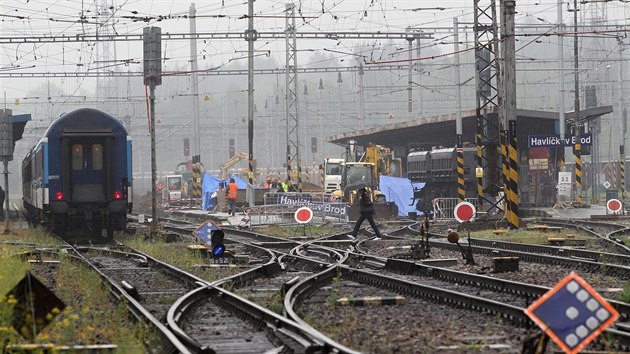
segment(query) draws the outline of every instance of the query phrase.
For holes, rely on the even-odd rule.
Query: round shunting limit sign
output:
[[[476,213],[476,209],[474,205],[469,202],[464,201],[457,204],[454,209],[454,216],[457,221],[461,223],[466,222],[473,218]]]
[[[297,223],[303,224],[308,223],[312,220],[313,214],[312,210],[310,208],[306,207],[302,207],[295,211],[294,218]]]
[[[610,199],[607,203],[606,205],[608,210],[611,212],[615,213],[620,212],[622,208],[622,204],[620,200],[616,199]]]

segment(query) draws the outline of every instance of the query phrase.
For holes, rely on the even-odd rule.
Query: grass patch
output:
[[[626,283],[623,288],[623,291],[621,295],[621,301],[630,304],[630,283]]]
[[[262,227],[257,227],[253,228],[253,231],[268,235],[280,237],[286,237],[303,236],[304,230],[302,226],[296,225],[291,226],[273,225]],[[336,234],[340,232],[340,227],[333,225],[328,224],[324,225],[315,225],[307,226],[305,231],[307,236],[320,236]]]
[[[187,248],[188,244],[182,243],[168,243],[161,240],[151,240],[136,236],[126,236],[124,237],[118,237],[117,240],[126,244],[159,260],[196,275],[210,282],[242,272],[244,269],[236,268],[211,268],[202,270],[194,266],[205,264],[210,264],[211,260],[209,256],[205,255],[198,251],[192,251]]]
[[[74,303],[70,303],[51,325],[39,334],[37,338],[40,342],[48,342],[60,345],[95,344],[101,344],[112,343],[118,345],[118,352],[141,353],[146,351],[140,339],[150,335],[144,327],[130,322],[126,307],[122,304],[112,304],[109,292],[102,288],[100,277],[94,272],[82,266],[66,260],[61,261],[57,280],[58,296],[63,299],[72,299]],[[107,312],[102,309],[113,309]]]
[[[17,301],[5,296],[23,277],[32,266],[21,258],[13,255],[31,248],[27,246],[18,246],[7,244],[0,244],[0,326],[0,352],[4,352],[4,344],[19,345],[29,343],[72,346],[76,345],[117,344],[119,353],[143,353],[147,351],[143,344],[143,339],[152,337],[146,328],[131,322],[127,309],[121,304],[113,304],[109,292],[102,287],[100,277],[90,270],[65,258],[57,265],[55,284],[51,289],[67,306],[62,312],[54,308],[47,317],[52,321],[33,340],[27,340],[20,336],[12,326],[13,316],[13,308]],[[12,241],[52,246],[59,245],[61,243],[41,229],[16,230],[13,235],[3,236],[2,241],[10,237]],[[35,265],[32,267],[43,267],[46,265]]]
[[[580,233],[577,233],[572,230],[566,230],[564,229],[558,232],[543,232],[535,230],[530,230],[521,229],[517,230],[511,230],[506,233],[494,234],[493,230],[471,231],[471,237],[474,238],[523,243],[529,244],[548,245],[547,238],[558,237],[566,238],[569,235],[575,235],[575,239],[584,239],[588,237]],[[460,235],[461,238],[467,238],[467,232],[465,232]]]
[[[625,245],[630,246],[630,236],[627,235],[623,235],[618,237]]]

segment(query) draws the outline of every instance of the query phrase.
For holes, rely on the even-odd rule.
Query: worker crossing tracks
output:
[[[630,234],[630,228],[626,226],[612,223],[579,220],[571,219],[560,219],[555,218],[551,219],[542,219],[543,224],[563,226],[585,231],[597,237],[616,252],[624,254],[630,255],[630,247],[617,237],[620,235],[625,234]]]

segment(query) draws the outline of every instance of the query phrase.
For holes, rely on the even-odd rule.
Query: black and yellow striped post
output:
[[[192,165],[193,172],[192,170],[192,197],[194,200],[196,204],[198,199],[200,203],[201,197],[201,172],[200,159],[200,155],[194,155],[192,158],[193,167]]]
[[[503,185],[505,197],[504,198],[505,204],[504,211],[505,215],[509,222],[510,217],[511,204],[510,203],[512,199],[510,195],[511,191],[510,189],[509,172],[508,141],[508,131],[501,128],[500,133],[500,147],[502,159],[502,165]]]
[[[509,200],[510,210],[509,208],[510,217],[508,220],[509,225],[514,229],[518,229],[520,226],[519,211],[519,200],[518,185],[519,181],[518,170],[518,153],[516,129],[516,120],[509,120],[509,149],[508,153],[509,157],[509,177],[508,182],[510,187]]]
[[[250,185],[253,185],[254,183],[254,171],[255,167],[254,164],[254,160],[252,154],[250,153],[248,157],[248,170],[249,168],[248,175],[248,181]]]
[[[287,174],[286,179],[287,177],[287,183],[289,190],[285,190],[284,192],[288,192],[291,189],[292,185],[292,176],[291,159],[291,152],[290,145],[287,145],[286,166]]]
[[[483,177],[483,158],[482,151],[483,153],[482,140],[482,118],[480,114],[479,109],[477,109],[476,134],[477,160],[477,166],[475,174],[477,181],[478,210],[483,212],[483,200],[484,196]]]
[[[302,171],[301,160],[302,159],[298,158],[297,163],[297,192],[301,193],[302,191]]]
[[[583,200],[582,197],[582,172],[581,149],[581,145],[579,141],[579,133],[574,146],[575,164],[575,170],[577,201],[578,205],[582,205]]]
[[[625,199],[625,150],[624,145],[620,145],[620,183],[621,195],[622,199]]]
[[[465,193],[464,170],[464,164],[463,143],[463,139],[462,134],[457,134],[457,147],[456,151],[457,159],[457,171],[458,193],[458,202],[461,202],[465,200]]]

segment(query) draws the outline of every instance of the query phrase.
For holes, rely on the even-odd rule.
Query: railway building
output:
[[[557,134],[559,125],[559,112],[522,109],[517,109],[519,178],[519,197],[523,206],[552,206],[555,202],[553,195],[557,181],[557,174],[563,149],[551,147],[529,147],[529,138],[535,136],[550,136]],[[429,150],[440,147],[455,147],[456,143],[455,127],[456,123],[456,112],[428,117],[421,117],[408,121],[386,124],[331,136],[326,139],[329,143],[345,146],[350,140],[354,140],[358,146],[366,146],[371,143],[387,146],[393,149],[395,156],[402,159],[402,166],[407,166],[407,156],[414,151]],[[476,120],[476,110],[462,111],[463,135],[464,146],[475,146]],[[613,112],[613,106],[599,106],[580,111],[586,122],[591,123],[603,116]],[[565,113],[568,135],[575,122],[574,112]],[[475,157],[472,162],[468,154],[464,165],[474,169],[477,163]],[[584,189],[590,188],[591,180],[586,175]],[[598,142],[599,136],[594,130],[592,137],[594,145]],[[498,108],[488,112],[489,116],[498,114]],[[571,162],[573,158],[569,151],[566,161]],[[466,181],[465,184],[471,184],[475,181]],[[573,171],[570,167],[565,171]],[[591,172],[585,171],[587,175]]]

